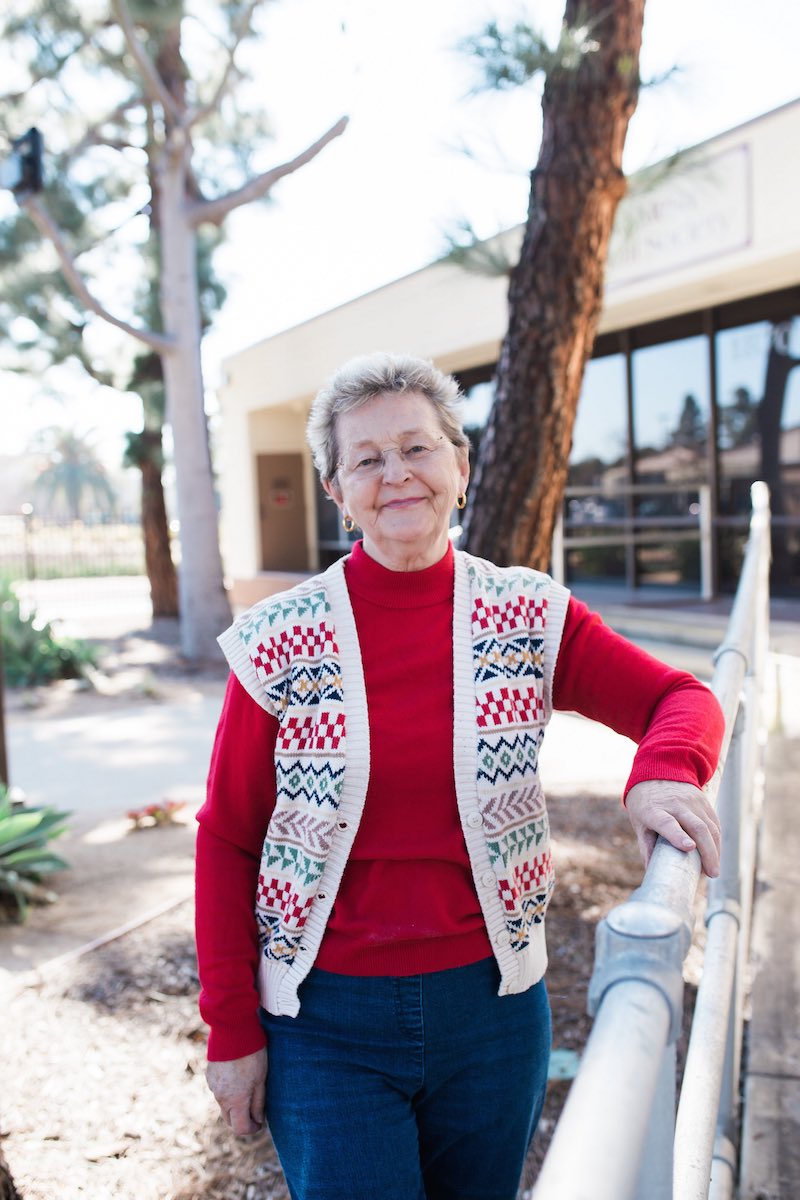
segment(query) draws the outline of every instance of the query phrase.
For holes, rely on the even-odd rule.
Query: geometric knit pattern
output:
[[[264,842],[256,898],[256,918],[265,959],[288,964],[295,958],[317,893],[335,833],[346,762],[346,703],[339,652],[324,577],[317,577],[287,593],[261,601],[236,622],[236,631],[271,711],[280,721],[275,753],[277,797]],[[543,922],[553,885],[548,821],[538,777],[538,757],[547,718],[544,655],[548,578],[528,570],[500,569],[476,559],[467,559],[471,598],[472,656],[478,762],[475,784],[489,859],[497,884],[497,896],[511,947],[519,952],[529,944],[531,927]]]
[[[330,846],[343,783],[345,752],[345,718],[341,670],[325,592],[317,583],[311,588],[266,599],[249,611],[237,628],[258,678],[280,724],[275,751],[277,800],[264,840],[256,897],[256,918],[265,958],[285,962],[292,961],[299,948],[302,932],[319,886]]]
[[[538,761],[546,720],[544,688],[544,634],[547,615],[547,580],[510,570],[501,577],[478,562],[470,565],[474,597],[472,611],[473,660],[478,732],[478,793],[491,865],[496,877],[512,949],[521,951],[529,944],[531,927],[543,921],[555,881],[549,847],[549,828],[538,776]]]

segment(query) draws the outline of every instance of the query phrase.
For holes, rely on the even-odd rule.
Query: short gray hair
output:
[[[307,437],[317,469],[323,482],[329,480],[336,474],[339,453],[336,432],[336,419],[339,414],[356,409],[377,396],[395,393],[416,392],[425,396],[432,404],[443,433],[454,446],[465,449],[470,445],[462,426],[459,408],[462,397],[457,380],[443,373],[429,361],[406,356],[379,352],[352,359],[343,365],[318,393],[312,405],[307,425]]]

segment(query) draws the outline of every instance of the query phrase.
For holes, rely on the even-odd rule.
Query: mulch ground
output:
[[[46,982],[19,990],[3,1007],[3,1083],[0,1095],[0,1141],[22,1200],[289,1200],[268,1132],[252,1140],[236,1139],[218,1119],[204,1080],[206,1032],[196,1008],[197,986],[190,903],[56,971]],[[548,919],[549,987],[554,1019],[554,1047],[581,1052],[591,1024],[584,1010],[597,921],[640,882],[641,872],[633,838],[617,801],[585,796],[554,800],[550,807],[556,842],[558,883]],[[567,1081],[553,1081],[525,1174],[522,1193],[528,1195],[569,1087]]]

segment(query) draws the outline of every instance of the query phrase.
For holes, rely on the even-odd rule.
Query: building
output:
[[[800,595],[800,369],[800,246],[800,99],[716,137],[678,158],[636,175],[619,211],[610,253],[603,313],[593,359],[588,366],[575,429],[564,531],[580,543],[566,549],[567,580],[617,580],[639,588],[654,584],[698,590],[701,556],[695,526],[699,506],[707,500],[710,513],[706,590],[730,590],[737,574],[753,479],[766,478],[773,492],[775,592]],[[223,548],[235,602],[246,603],[283,585],[282,575],[323,567],[348,546],[333,506],[318,487],[304,437],[304,425],[314,393],[349,356],[381,348],[426,357],[459,377],[467,396],[466,417],[476,441],[491,400],[491,380],[506,325],[506,279],[480,276],[446,261],[427,267],[233,355],[225,364],[226,384],[221,388]],[[513,255],[520,230],[499,239]]]

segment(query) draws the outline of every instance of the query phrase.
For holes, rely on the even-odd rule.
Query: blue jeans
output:
[[[499,971],[493,958],[464,967],[409,977],[352,977],[313,969],[300,989],[301,1011],[296,1018],[260,1014],[268,1039],[267,1119],[293,1200],[515,1200],[528,1146],[544,1102],[551,1035],[550,1011],[543,980],[524,994],[498,997]]]

